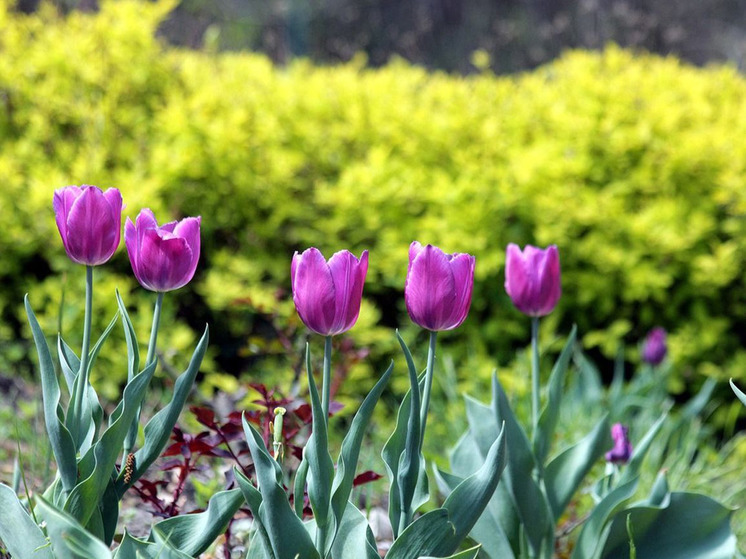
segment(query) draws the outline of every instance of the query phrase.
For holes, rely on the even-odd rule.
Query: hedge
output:
[[[510,368],[515,349],[526,345],[529,322],[513,309],[503,289],[504,248],[510,242],[560,246],[564,292],[559,307],[544,323],[542,333],[547,351],[577,322],[585,347],[611,357],[625,340],[629,360],[637,360],[636,342],[655,324],[669,329],[679,391],[701,375],[745,378],[746,289],[743,273],[746,256],[746,80],[731,67],[694,68],[680,62],[610,46],[601,52],[569,52],[553,63],[526,74],[499,77],[488,72],[468,77],[431,73],[397,59],[380,69],[368,69],[363,58],[328,68],[301,59],[279,68],[257,53],[180,50],[163,44],[156,31],[173,2],[104,1],[100,12],[60,15],[47,5],[36,15],[17,14],[0,2],[0,199],[3,221],[0,233],[0,367],[21,374],[31,361],[21,299],[26,291],[48,327],[58,322],[75,347],[82,304],[82,272],[66,258],[55,228],[50,201],[54,187],[85,183],[121,188],[131,218],[145,205],[165,219],[202,214],[204,253],[194,284],[166,298],[165,360],[179,366],[206,319],[214,331],[207,383],[229,386],[235,376],[286,382],[299,361],[304,333],[289,298],[289,263],[293,252],[314,245],[329,255],[336,250],[371,251],[361,322],[347,338],[372,351],[368,360],[349,359],[350,384],[341,391],[349,397],[368,387],[379,365],[396,353],[391,327],[402,325],[406,339],[422,341],[407,319],[402,296],[409,242],[415,240],[477,255],[476,282],[471,315],[461,330],[442,336],[444,351],[459,360],[462,388],[485,382],[492,367]],[[101,329],[114,312],[113,291],[118,287],[132,306],[141,309],[141,339],[146,340],[152,298],[134,283],[122,248],[110,265],[99,270],[96,299],[110,314],[97,319]],[[58,317],[62,277],[66,302],[78,302],[78,315]],[[111,368],[107,390],[113,394],[124,372]]]

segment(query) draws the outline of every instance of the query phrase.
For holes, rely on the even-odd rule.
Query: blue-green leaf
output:
[[[603,454],[614,445],[610,435],[610,427],[606,415],[592,431],[577,443],[561,453],[548,464],[545,471],[545,487],[555,522],[559,519],[574,494],[590,470]]]
[[[254,461],[259,489],[262,499],[257,511],[253,508],[258,502],[254,493],[249,490],[250,499],[246,499],[254,515],[264,527],[274,555],[278,559],[300,557],[304,559],[320,559],[311,539],[302,522],[292,509],[282,484],[282,472],[278,464],[270,455],[260,434],[243,417],[242,423],[251,455]],[[234,470],[237,480],[245,482],[240,487],[250,483],[241,472]]]
[[[117,481],[117,492],[120,496],[144,474],[147,469],[158,457],[168,442],[173,428],[181,412],[190,393],[206,351],[209,340],[209,328],[206,327],[202,337],[197,345],[186,370],[175,381],[171,401],[151,418],[145,426],[143,446],[134,455],[134,469],[130,480],[126,484],[122,471]]]
[[[77,465],[75,444],[71,435],[64,423],[65,419],[60,403],[60,389],[48,345],[40,326],[26,296],[24,300],[26,311],[31,328],[38,355],[41,376],[45,423],[47,432],[65,492],[71,491],[77,482]]]
[[[623,484],[638,476],[642,463],[653,441],[659,432],[667,417],[667,413],[664,413],[650,428],[646,434],[634,448],[633,453],[621,476],[619,483]]]
[[[745,393],[738,388],[735,384],[731,378],[729,382],[732,389],[735,394],[741,402],[745,405],[746,405],[746,393]]]
[[[624,483],[619,485],[607,494],[594,508],[579,534],[571,559],[596,559],[608,536],[610,519],[634,493],[637,487],[638,479],[634,478]]]
[[[306,349],[306,363],[312,414],[312,432],[302,453],[309,465],[308,488],[308,495],[318,530],[325,532],[324,540],[325,544],[323,552],[325,556],[331,547],[336,529],[336,518],[332,515],[331,502],[331,495],[334,472],[334,465],[328,450],[327,423],[311,368],[310,350],[307,344]]]
[[[55,559],[44,534],[18,499],[14,491],[4,484],[0,484],[0,537],[11,556],[19,558],[38,559]]]
[[[244,496],[239,488],[215,493],[210,499],[206,510],[200,513],[172,517],[158,523],[152,528],[151,539],[156,543],[167,544],[185,554],[194,557],[204,552],[213,542],[220,535],[224,532],[229,522],[244,502]]]
[[[82,480],[71,492],[63,508],[83,524],[87,523],[93,512],[98,506],[115,472],[116,461],[126,434],[144,397],[155,368],[155,363],[151,363],[143,372],[128,383],[124,390],[123,398],[110,417],[110,425],[95,444],[81,460],[80,473]]]
[[[476,559],[479,554],[481,548],[482,547],[478,545],[467,550],[459,552],[446,558],[441,559]],[[439,559],[434,557],[429,556],[425,557],[423,556],[418,559]]]
[[[679,559],[683,557],[695,557],[699,559],[732,559],[736,553],[736,539],[730,528],[732,511],[709,497],[700,494],[675,492],[662,502],[662,506],[633,506],[616,514],[612,522],[601,559],[625,559],[629,557],[629,539],[627,535],[626,522],[628,517],[633,531],[637,559]]]
[[[156,543],[143,541],[135,538],[125,531],[122,541],[113,554],[113,559],[192,559],[192,556],[181,552],[164,543]]]
[[[46,528],[55,559],[111,559],[111,554],[107,546],[100,540],[88,532],[75,518],[48,503],[40,495],[37,499],[37,509],[46,523]]]
[[[534,453],[539,464],[543,464],[549,452],[559,416],[564,384],[565,374],[575,346],[577,327],[574,325],[564,347],[554,366],[549,380],[548,389],[547,403],[540,416],[537,431],[534,442]]]
[[[393,362],[381,377],[367,396],[356,413],[348,432],[343,441],[332,486],[332,495],[331,504],[337,525],[341,527],[342,518],[350,506],[348,500],[352,489],[362,441],[364,434],[376,405],[390,378],[393,368]]]
[[[542,549],[553,549],[554,528],[552,512],[547,498],[533,476],[536,464],[527,436],[515,417],[510,407],[506,396],[496,377],[493,374],[493,407],[497,420],[505,423],[506,438],[511,442],[505,471],[504,482],[509,492],[530,544],[537,556],[542,553]]]

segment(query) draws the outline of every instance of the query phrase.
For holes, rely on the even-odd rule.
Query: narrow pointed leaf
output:
[[[12,489],[4,484],[0,484],[0,538],[12,557],[35,559],[55,559],[52,551],[48,546],[47,538],[21,503]]]
[[[510,441],[510,446],[504,480],[518,515],[523,525],[530,544],[536,555],[540,554],[543,547],[552,542],[554,538],[552,513],[548,500],[533,476],[536,463],[528,438],[512,412],[505,394],[496,377],[493,375],[493,408],[498,421],[505,421],[506,438]]]
[[[664,423],[667,417],[667,413],[664,413],[650,428],[643,438],[635,447],[632,455],[624,470],[619,483],[623,484],[638,476],[642,463],[651,445]]]
[[[548,386],[547,404],[542,411],[539,419],[538,428],[534,443],[534,453],[539,464],[543,464],[549,452],[559,416],[566,371],[575,347],[577,328],[574,325],[565,345],[552,370]]]
[[[557,522],[585,477],[597,461],[614,445],[610,435],[610,426],[606,415],[592,431],[577,443],[561,453],[549,463],[545,470],[545,485],[548,499],[552,510],[554,521]]]
[[[202,337],[197,345],[186,370],[175,381],[171,401],[151,418],[145,426],[143,446],[134,455],[134,469],[129,483],[125,483],[122,472],[117,481],[117,492],[120,496],[140,478],[151,464],[158,458],[168,442],[172,431],[190,393],[205,354],[209,340],[209,328],[206,327]]]
[[[48,345],[40,326],[26,296],[24,300],[26,311],[31,328],[38,355],[42,388],[45,424],[57,465],[59,474],[65,491],[71,491],[77,480],[77,465],[75,444],[71,434],[65,425],[65,418],[60,405],[60,389]]]
[[[282,470],[266,449],[262,437],[243,417],[242,422],[250,452],[254,461],[259,489],[263,500],[258,510],[251,510],[264,526],[274,554],[277,559],[300,557],[304,559],[320,559],[311,539],[302,522],[292,509],[282,484]],[[247,500],[250,507],[257,501],[252,496],[252,501]],[[242,477],[242,473],[236,471],[238,479]],[[251,483],[245,478],[245,483]]]
[[[443,559],[476,559],[480,552],[481,546],[476,546],[469,549],[455,554]],[[425,557],[423,556],[418,559],[439,559],[434,557],[429,556]]]
[[[185,554],[194,557],[203,553],[226,528],[232,518],[244,502],[244,496],[239,488],[216,493],[210,498],[206,511],[199,513],[172,517],[158,523],[152,528],[151,537],[156,543],[167,544]]]
[[[327,423],[311,368],[310,357],[310,351],[307,345],[306,350],[306,364],[312,412],[312,433],[307,442],[303,454],[309,465],[308,488],[308,494],[318,530],[326,531],[324,555],[332,546],[336,523],[331,508],[331,495],[334,472],[334,465],[328,450]]]
[[[376,543],[366,518],[355,506],[348,502],[341,519],[336,537],[331,552],[332,559],[379,559]]]
[[[638,479],[634,478],[616,487],[605,496],[594,508],[579,534],[571,559],[596,559],[608,536],[610,519],[633,495],[637,487]]]
[[[155,368],[155,363],[153,363],[126,385],[122,400],[112,414],[109,427],[81,461],[87,463],[85,470],[90,470],[90,474],[77,485],[70,494],[65,504],[64,511],[71,513],[80,523],[87,523],[94,510],[98,505],[111,480],[124,438],[144,397]],[[85,469],[81,465],[81,472]]]
[[[259,490],[253,486],[246,476],[234,466],[234,476],[247,504],[252,512],[254,517],[253,528],[254,533],[251,539],[249,557],[275,559],[270,540],[266,529],[263,524],[259,512],[262,505],[263,499]]]
[[[111,554],[107,546],[88,532],[75,518],[46,502],[43,497],[37,497],[37,508],[40,514],[45,519],[47,533],[50,540],[55,559],[111,559]]]
[[[349,430],[343,441],[332,486],[332,508],[338,527],[340,524],[343,516],[349,505],[348,501],[352,489],[361,446],[364,434],[376,405],[390,378],[393,368],[393,362],[378,381],[362,403],[353,420]]]
[[[192,559],[192,557],[173,548],[169,544],[149,542],[133,538],[126,530],[122,541],[113,554],[113,559]]]
[[[738,388],[735,384],[731,378],[729,381],[732,389],[735,394],[741,402],[745,405],[746,405],[746,393],[745,393]]]
[[[730,522],[733,511],[707,496],[693,493],[672,493],[663,507],[647,506],[633,506],[617,514],[613,519],[602,555],[602,559],[625,559],[629,557],[629,539],[626,532],[626,522],[628,517],[635,537],[634,541],[637,559],[678,559],[684,557],[695,557],[699,559],[730,559],[736,556],[736,539],[730,528]]]

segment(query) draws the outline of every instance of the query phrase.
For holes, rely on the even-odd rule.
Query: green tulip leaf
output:
[[[366,397],[355,415],[348,432],[343,441],[331,490],[332,491],[331,504],[336,523],[340,528],[343,517],[350,506],[348,501],[352,489],[361,446],[364,434],[377,403],[391,376],[393,369],[393,362],[391,364]]]
[[[481,546],[478,545],[469,549],[455,554],[443,559],[476,559],[480,552]],[[418,559],[439,559],[434,557],[430,556],[423,556]]]
[[[379,556],[375,540],[366,518],[353,504],[348,502],[341,520],[334,543],[331,549],[331,559],[378,559]],[[306,529],[312,533],[316,530],[315,521],[312,519],[305,523]]]
[[[87,431],[81,444],[80,453],[83,454],[91,447],[100,428],[103,420],[103,410],[95,390],[89,382],[83,404],[83,423],[87,425]],[[58,335],[58,354],[60,365],[70,393],[73,393],[73,388],[80,366],[80,360],[76,354],[62,338]],[[72,413],[72,400],[71,407],[67,414]]]
[[[125,387],[122,400],[111,415],[109,421],[110,425],[95,444],[80,461],[79,469],[82,481],[72,490],[63,509],[85,525],[99,504],[115,471],[115,466],[123,442],[128,430],[143,399],[155,369],[155,363],[151,363]]]
[[[569,362],[574,350],[576,339],[577,327],[573,326],[572,330],[564,347],[554,366],[549,379],[547,403],[539,418],[537,431],[534,442],[534,454],[539,465],[543,465],[549,452],[559,417],[565,377]]]
[[[746,405],[746,393],[745,393],[738,388],[735,384],[731,378],[729,382],[732,389],[735,394],[741,402],[745,405]]]
[[[277,559],[300,557],[304,559],[319,559],[319,555],[305,527],[291,507],[282,484],[282,470],[266,449],[262,437],[243,417],[242,423],[251,455],[254,461],[261,502],[253,487],[249,488],[251,482],[240,472],[234,469],[239,485],[254,516],[264,528],[273,556]]]
[[[122,541],[113,554],[113,559],[192,559],[192,556],[177,550],[165,543],[156,543],[143,541],[135,538],[125,531]]]
[[[408,368],[410,383],[410,389],[403,398],[398,411],[395,429],[383,447],[382,456],[388,473],[390,485],[389,494],[389,516],[395,539],[405,527],[401,525],[406,516],[410,515],[429,499],[429,489],[424,459],[419,451],[420,434],[420,396],[424,383],[424,372],[418,377],[410,351],[397,331],[397,338],[404,353]]]
[[[308,461],[309,468],[308,485],[308,495],[316,522],[317,530],[324,532],[324,549],[320,550],[326,556],[333,543],[334,534],[336,530],[336,518],[332,515],[331,502],[331,496],[334,473],[334,465],[328,450],[327,422],[312,372],[309,346],[306,345],[306,364],[312,412],[312,432],[303,451],[304,458]]]
[[[635,447],[628,463],[625,468],[621,477],[619,483],[623,484],[638,476],[645,457],[653,441],[659,432],[667,417],[667,413],[663,413],[655,423],[653,424],[645,435]]]
[[[637,559],[678,559],[684,557],[695,557],[699,559],[730,559],[736,556],[736,539],[730,528],[730,522],[733,511],[707,496],[699,494],[673,492],[658,505],[650,504],[632,506],[616,514],[611,523],[609,534],[601,555],[601,559],[625,559],[629,557],[629,541],[626,525],[628,520],[633,532]]]
[[[56,508],[50,504],[42,497],[37,497],[37,509],[45,521],[47,532],[55,559],[111,559],[111,554],[107,545],[87,531],[76,519],[69,514]]]
[[[134,467],[130,480],[125,483],[123,470],[119,476],[116,483],[117,492],[120,496],[140,478],[148,468],[158,457],[168,442],[174,426],[192,389],[197,374],[207,349],[209,338],[209,329],[207,326],[193,354],[186,370],[176,379],[173,390],[173,395],[170,402],[153,416],[144,427],[144,439],[143,446],[134,455]]]
[[[45,535],[19,500],[13,490],[4,484],[0,484],[0,538],[12,557],[34,559],[55,559]]]
[[[593,466],[613,444],[610,434],[610,428],[607,415],[605,416],[592,431],[577,443],[561,453],[546,466],[544,478],[547,496],[550,504],[555,522],[557,522],[585,477],[590,471]]]
[[[158,544],[167,545],[189,556],[195,557],[203,553],[226,528],[232,518],[244,502],[244,494],[238,489],[216,492],[210,499],[206,510],[199,513],[172,517],[155,524],[151,533],[151,540]]]
[[[537,466],[528,438],[512,412],[505,394],[495,375],[493,375],[493,409],[498,421],[505,422],[506,437],[510,442],[510,450],[505,471],[504,481],[525,531],[528,541],[536,555],[542,554],[542,549],[552,549],[554,523],[551,508],[547,498],[533,476],[534,471]]]
[[[60,389],[47,342],[26,295],[24,299],[25,307],[38,355],[42,388],[42,393],[45,425],[60,476],[65,492],[71,491],[77,482],[77,464],[75,443],[72,435],[65,424],[65,417],[60,404]]]
[[[595,506],[579,534],[571,559],[597,559],[599,551],[603,548],[609,533],[609,521],[617,511],[621,509],[625,502],[629,500],[637,489],[638,479],[634,478],[624,483],[619,485],[611,491]]]

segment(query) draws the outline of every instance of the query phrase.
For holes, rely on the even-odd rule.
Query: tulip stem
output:
[[[328,425],[329,410],[330,406],[331,376],[332,339],[331,335],[325,337],[325,342],[323,368],[322,389],[322,407],[325,421]]]
[[[86,266],[86,279],[85,300],[84,323],[82,346],[78,373],[74,387],[74,415],[72,419],[73,423],[71,431],[76,443],[78,450],[84,439],[82,410],[83,406],[83,399],[86,392],[89,380],[88,364],[91,332],[93,287],[93,266]]]
[[[538,433],[539,410],[540,402],[540,385],[539,362],[539,316],[532,317],[531,330],[532,356],[532,436],[535,441]]]
[[[434,365],[437,331],[430,331],[429,345],[426,372],[420,414],[420,440],[419,449],[421,453],[423,445],[430,399],[432,384],[434,373]]]
[[[146,366],[153,362],[155,358],[156,348],[163,298],[164,298],[164,292],[158,292],[156,302],[154,308],[153,318],[149,343],[146,361]]]

